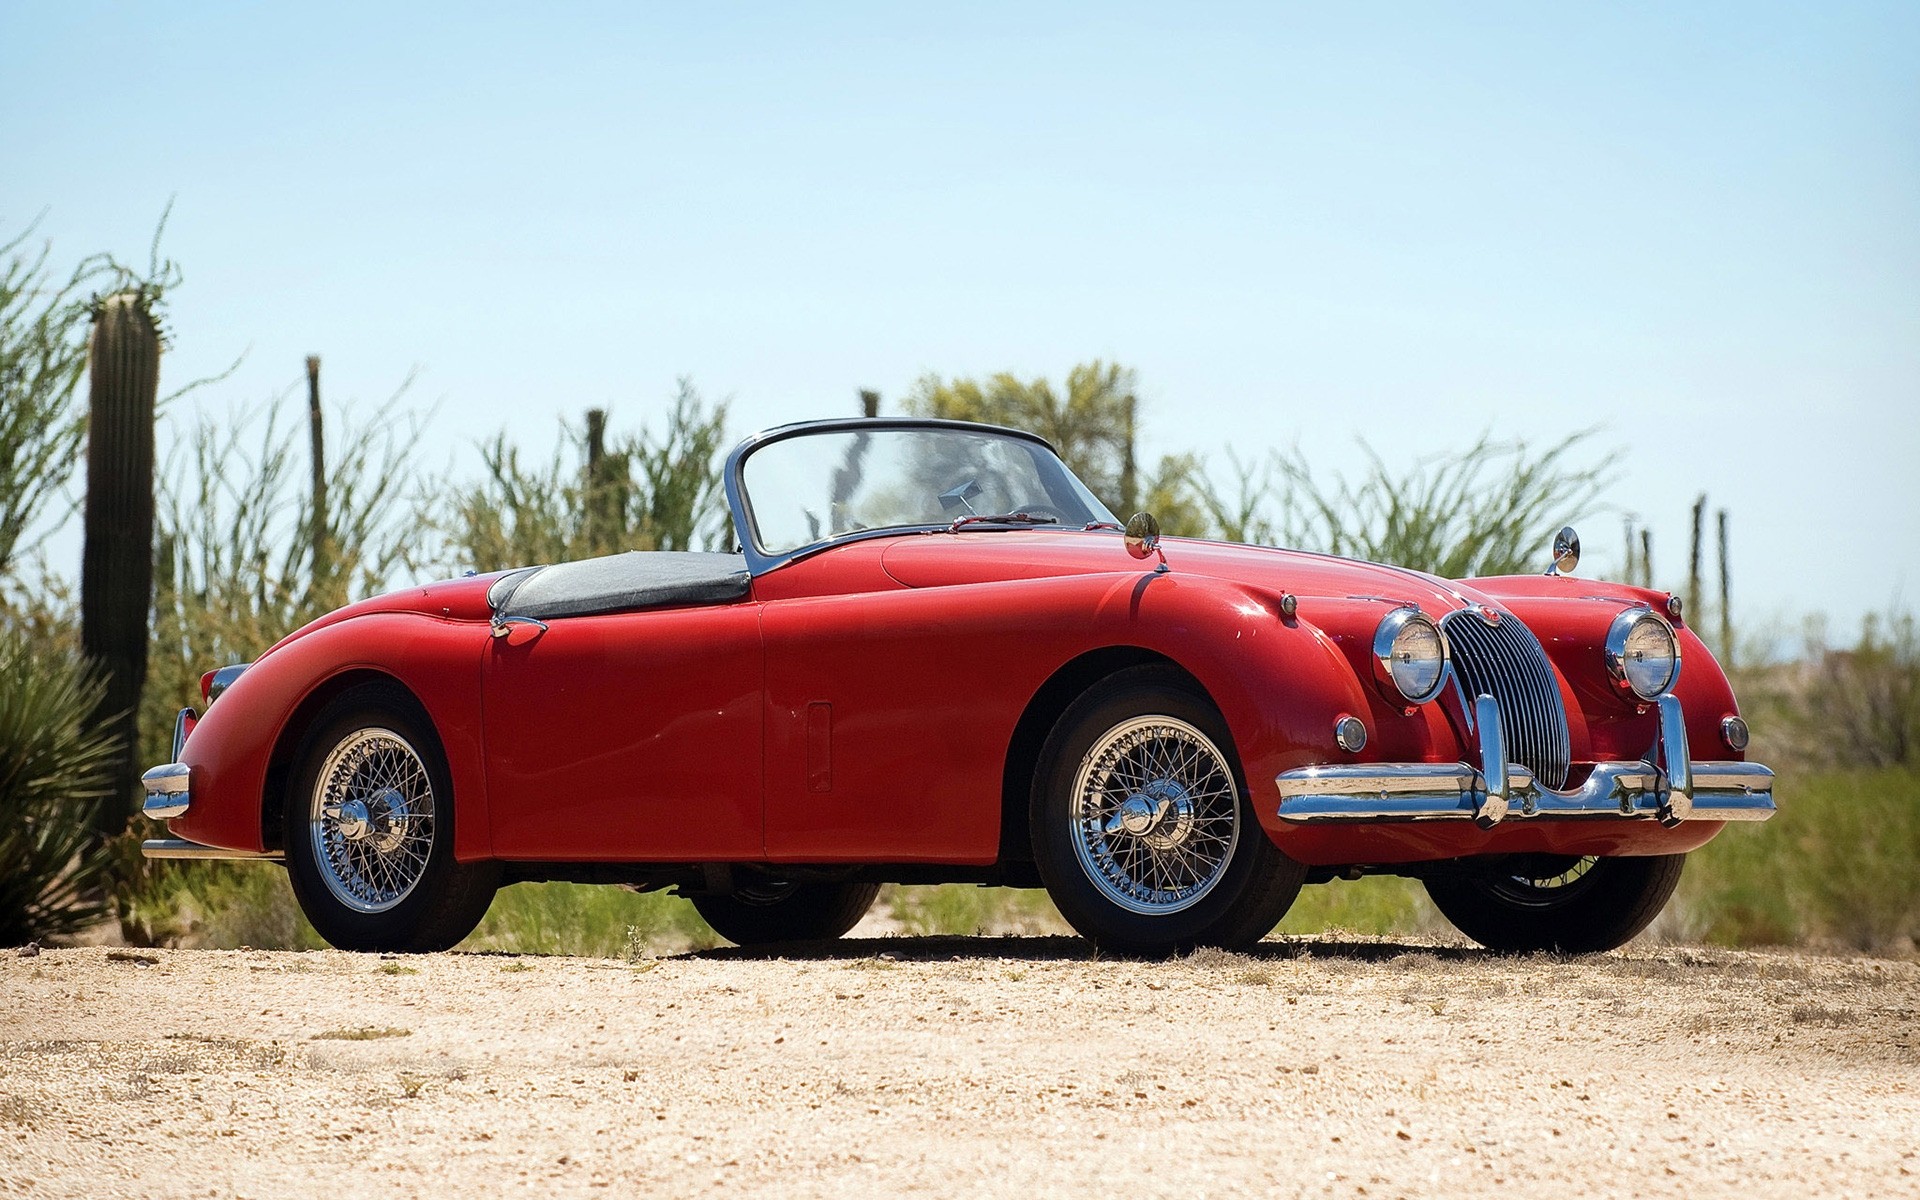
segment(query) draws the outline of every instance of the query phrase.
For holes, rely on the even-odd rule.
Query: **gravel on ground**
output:
[[[1920,965],[1911,962],[1654,946],[1580,959],[1498,957],[1463,946],[1332,937],[1268,942],[1249,955],[1204,952],[1167,963],[1101,960],[1074,938],[867,938],[766,954],[735,950],[635,961],[450,954],[419,956],[88,948],[0,952],[0,1195],[326,1197],[664,1194],[678,1196],[1471,1196],[1527,1190],[1550,1195],[1803,1197],[1920,1195]]]

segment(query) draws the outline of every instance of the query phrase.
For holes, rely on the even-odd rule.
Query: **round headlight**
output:
[[[1680,665],[1680,652],[1674,632],[1667,622],[1646,608],[1628,609],[1616,617],[1608,633],[1605,649],[1607,668],[1615,682],[1643,700],[1650,700],[1669,690],[1677,678]]]
[[[1404,700],[1416,704],[1432,701],[1439,693],[1445,679],[1448,649],[1444,634],[1431,620],[1413,608],[1400,608],[1388,614],[1377,628],[1373,649],[1379,681]]]

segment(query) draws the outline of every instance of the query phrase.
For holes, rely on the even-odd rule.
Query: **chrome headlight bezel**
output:
[[[1633,607],[1623,611],[1614,618],[1607,633],[1604,655],[1607,671],[1617,689],[1642,701],[1650,701],[1671,690],[1679,678],[1682,662],[1681,649],[1672,625],[1649,607]],[[1643,629],[1655,629],[1663,636],[1669,650],[1667,671],[1655,687],[1653,677],[1641,673],[1638,664],[1645,662],[1645,658],[1635,659],[1629,657],[1629,644],[1635,633]]]
[[[1415,705],[1431,702],[1441,694],[1449,677],[1451,660],[1449,640],[1441,626],[1414,606],[1396,608],[1385,616],[1377,627],[1372,646],[1375,682],[1389,698],[1399,702]],[[1439,648],[1438,665],[1430,687],[1419,693],[1409,691],[1396,667],[1401,660],[1398,652],[1402,638],[1412,632],[1430,630]]]

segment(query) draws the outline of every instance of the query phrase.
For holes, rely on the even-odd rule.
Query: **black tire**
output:
[[[1686,855],[1576,858],[1541,855],[1517,856],[1492,875],[1433,877],[1424,884],[1435,905],[1460,932],[1489,949],[1506,953],[1556,952],[1574,954],[1605,952],[1625,944],[1644,930],[1662,910],[1680,881]]]
[[[1299,892],[1307,870],[1272,843],[1255,816],[1229,732],[1217,709],[1187,676],[1168,667],[1146,666],[1115,673],[1087,691],[1065,711],[1042,749],[1033,782],[1029,816],[1037,869],[1055,905],[1074,928],[1102,949],[1126,955],[1158,956],[1206,945],[1238,950],[1256,943],[1276,926]],[[1167,747],[1182,756],[1155,760]],[[1152,883],[1163,869],[1166,888]]]
[[[843,936],[867,913],[879,891],[878,883],[767,881],[738,887],[729,895],[696,895],[691,899],[696,909],[716,932],[741,947],[787,942],[832,940]]]
[[[394,683],[356,685],[329,702],[310,725],[297,750],[283,803],[284,850],[291,884],[302,909],[320,936],[336,948],[353,951],[430,952],[451,948],[473,930],[484,915],[498,887],[499,873],[496,862],[458,863],[453,858],[455,803],[444,753],[428,717],[409,693]],[[325,815],[326,799],[319,794],[324,770],[331,786],[327,797],[362,806],[347,817]],[[355,838],[341,831],[349,827],[360,831]]]

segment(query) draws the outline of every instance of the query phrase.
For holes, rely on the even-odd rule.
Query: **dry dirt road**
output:
[[[1658,947],[1575,961],[1505,960],[1460,947],[1308,939],[1166,963],[1090,961],[1084,944],[1064,938],[856,940],[777,960],[736,951],[636,962],[452,954],[399,960],[334,953],[63,950],[0,957],[0,1195],[293,1197],[561,1195],[994,1196],[1454,1196],[1488,1194],[1804,1197],[1920,1195],[1920,964]]]

